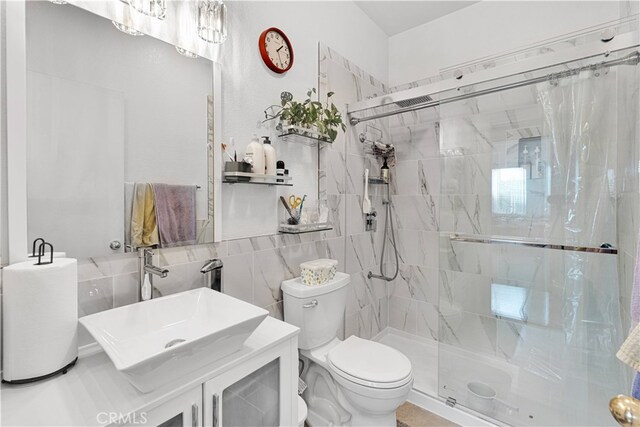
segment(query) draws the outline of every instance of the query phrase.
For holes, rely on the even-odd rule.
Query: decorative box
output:
[[[337,270],[338,261],[330,259],[319,259],[313,261],[305,262],[300,264],[301,272],[301,278],[304,285],[311,286],[315,286],[322,285],[334,278]]]

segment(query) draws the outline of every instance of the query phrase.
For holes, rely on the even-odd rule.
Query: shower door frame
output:
[[[640,47],[640,32],[634,31],[618,35],[612,40],[608,42],[598,42],[577,46],[571,49],[536,56],[532,58],[503,65],[493,68],[478,71],[462,77],[460,80],[452,79],[443,80],[422,86],[384,95],[347,105],[348,114],[350,118],[356,118],[360,123],[367,121],[423,109],[437,107],[444,99],[435,99],[439,95],[452,91],[461,92],[463,88],[516,76],[586,59],[602,56],[604,61],[612,53],[619,51]],[[357,117],[353,114],[364,112],[369,109],[389,106],[398,102],[425,96],[434,98],[434,102],[428,104],[398,109],[394,111],[373,114],[368,116]],[[473,90],[469,94],[470,98],[474,96]]]

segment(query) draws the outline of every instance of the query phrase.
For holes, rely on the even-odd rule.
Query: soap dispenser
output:
[[[264,144],[260,144],[258,137],[254,134],[252,138],[245,151],[244,161],[252,165],[252,173],[261,175],[265,175],[265,159],[263,145]],[[253,182],[263,182],[265,178],[258,178],[254,177],[250,179]]]
[[[263,143],[264,158],[265,166],[265,171],[266,175],[274,176],[276,175],[277,163],[276,151],[274,149],[268,136],[265,135]]]

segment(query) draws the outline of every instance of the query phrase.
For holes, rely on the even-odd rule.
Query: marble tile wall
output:
[[[300,275],[299,263],[325,257],[344,260],[344,239],[325,232],[295,236],[289,235],[276,235],[225,241],[214,244],[159,250],[159,265],[169,269],[169,276],[164,279],[154,278],[154,297],[175,293],[204,286],[205,278],[199,271],[206,261],[212,258],[219,258],[224,262],[223,279],[223,292],[266,309],[276,318],[283,319],[281,281]],[[123,255],[79,260],[78,284],[79,316],[86,315],[137,302],[138,277],[137,268],[137,255]],[[81,327],[79,345],[89,344],[92,340]]]
[[[364,171],[367,167],[373,176],[378,176],[380,165],[376,159],[366,153],[359,139],[359,134],[367,131],[367,125],[358,125],[354,127],[348,125],[346,134],[341,134],[332,146],[323,146],[320,156],[320,179],[326,179],[327,198],[340,208],[341,215],[345,218],[344,227],[341,231],[344,238],[345,248],[344,271],[350,274],[352,279],[346,308],[345,337],[354,334],[364,338],[371,338],[387,326],[387,285],[381,281],[367,278],[368,270],[379,270],[383,233],[383,227],[379,226],[377,232],[366,232],[362,206],[364,186]],[[351,103],[384,93],[387,89],[385,85],[363,71],[336,52],[329,48],[320,46],[320,89],[321,97],[330,92],[336,92],[332,99],[346,119],[346,105]],[[374,209],[378,212],[382,212],[382,196],[381,189],[371,185],[370,196]],[[384,134],[388,133],[385,121],[377,121],[369,125],[374,126]]]
[[[396,166],[391,170],[392,215],[396,236],[400,268],[399,274],[388,289],[389,303],[389,326],[409,333],[436,340],[438,339],[438,308],[440,204],[440,179],[441,174],[439,140],[439,123],[432,109],[390,117],[390,129],[391,141],[396,148],[397,158]],[[393,250],[389,250],[387,257],[387,272],[393,272],[395,263]],[[378,221],[383,221],[383,215]]]

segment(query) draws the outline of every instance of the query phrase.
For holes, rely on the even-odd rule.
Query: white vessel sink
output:
[[[117,368],[140,392],[148,392],[156,388],[239,350],[250,335],[268,315],[267,311],[253,305],[207,288],[193,290],[142,302],[82,317],[78,320],[91,334],[102,347]]]

